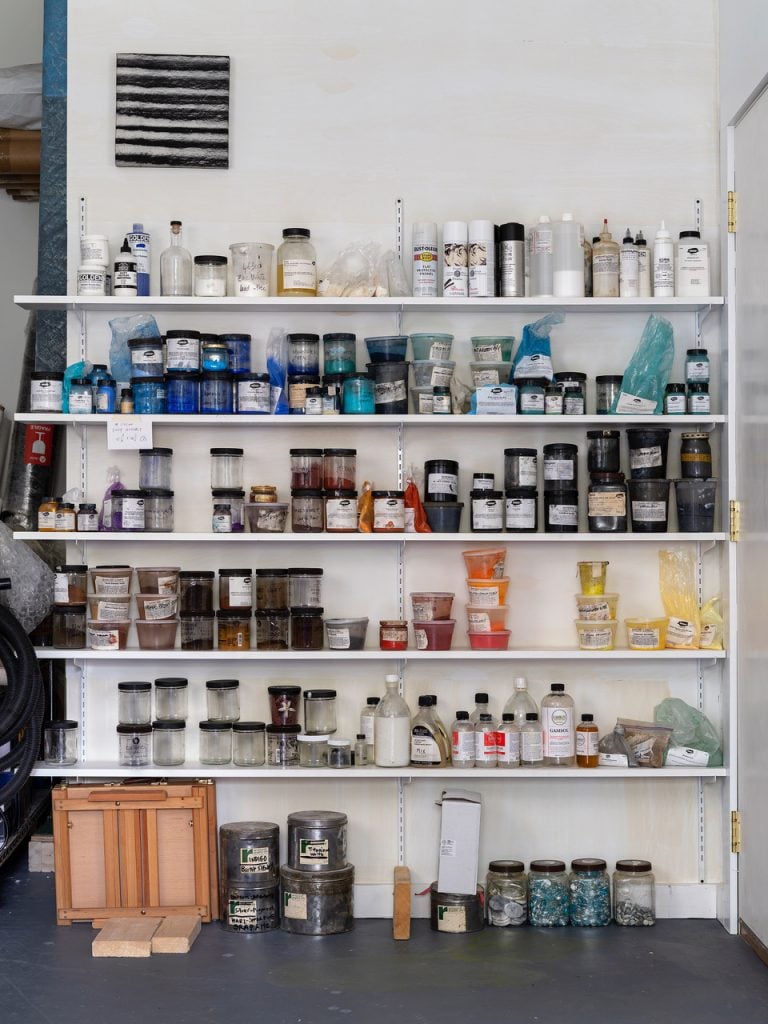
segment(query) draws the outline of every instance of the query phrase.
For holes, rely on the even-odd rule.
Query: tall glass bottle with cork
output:
[[[170,246],[162,252],[160,259],[160,294],[164,296],[191,296],[193,292],[193,261],[190,252],[181,245],[182,222],[175,220],[170,222]]]

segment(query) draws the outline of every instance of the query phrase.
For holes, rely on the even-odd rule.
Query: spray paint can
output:
[[[445,223],[443,227],[443,294],[447,297],[468,297],[468,273],[467,226],[466,222],[451,221]]]
[[[420,297],[436,297],[438,293],[438,262],[437,225],[433,222],[415,222],[412,229],[412,295]]]
[[[474,220],[469,223],[468,233],[469,249],[469,296],[474,297],[493,297],[495,293],[496,267],[495,236],[495,226],[491,220]]]
[[[136,262],[137,280],[137,296],[150,296],[150,234],[144,231],[142,223],[134,223],[132,231],[128,233],[127,238],[131,251]]]
[[[500,239],[499,247],[500,253],[500,294],[504,297],[522,297],[525,293],[525,230],[522,224],[515,222],[501,224],[499,231]],[[550,231],[550,258],[551,256],[551,229]]]

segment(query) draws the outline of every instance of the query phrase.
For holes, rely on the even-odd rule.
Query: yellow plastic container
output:
[[[575,595],[577,610],[577,619],[585,621],[606,621],[615,619],[619,595],[611,593],[602,595],[580,594]]]
[[[581,561],[577,563],[582,593],[586,595],[602,595],[605,591],[606,576],[608,561]]]
[[[604,650],[614,650],[617,625],[617,620],[598,621],[588,620],[574,620],[578,637],[579,648],[583,650],[597,651]]]
[[[628,647],[632,650],[643,650],[648,651],[665,649],[667,629],[667,617],[655,617],[653,618],[628,618],[624,620],[627,631]]]

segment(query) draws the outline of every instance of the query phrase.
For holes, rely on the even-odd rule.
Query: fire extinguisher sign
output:
[[[24,451],[24,464],[33,465],[50,466],[52,458],[52,450],[54,429],[52,425],[29,423],[26,428]]]

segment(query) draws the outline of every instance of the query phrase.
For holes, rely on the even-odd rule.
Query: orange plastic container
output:
[[[462,553],[466,567],[467,576],[474,579],[499,579],[504,576],[506,549],[502,548],[465,549]]]
[[[498,579],[488,579],[466,578],[470,605],[477,607],[497,607],[505,604],[509,585],[509,577],[502,577]]]

